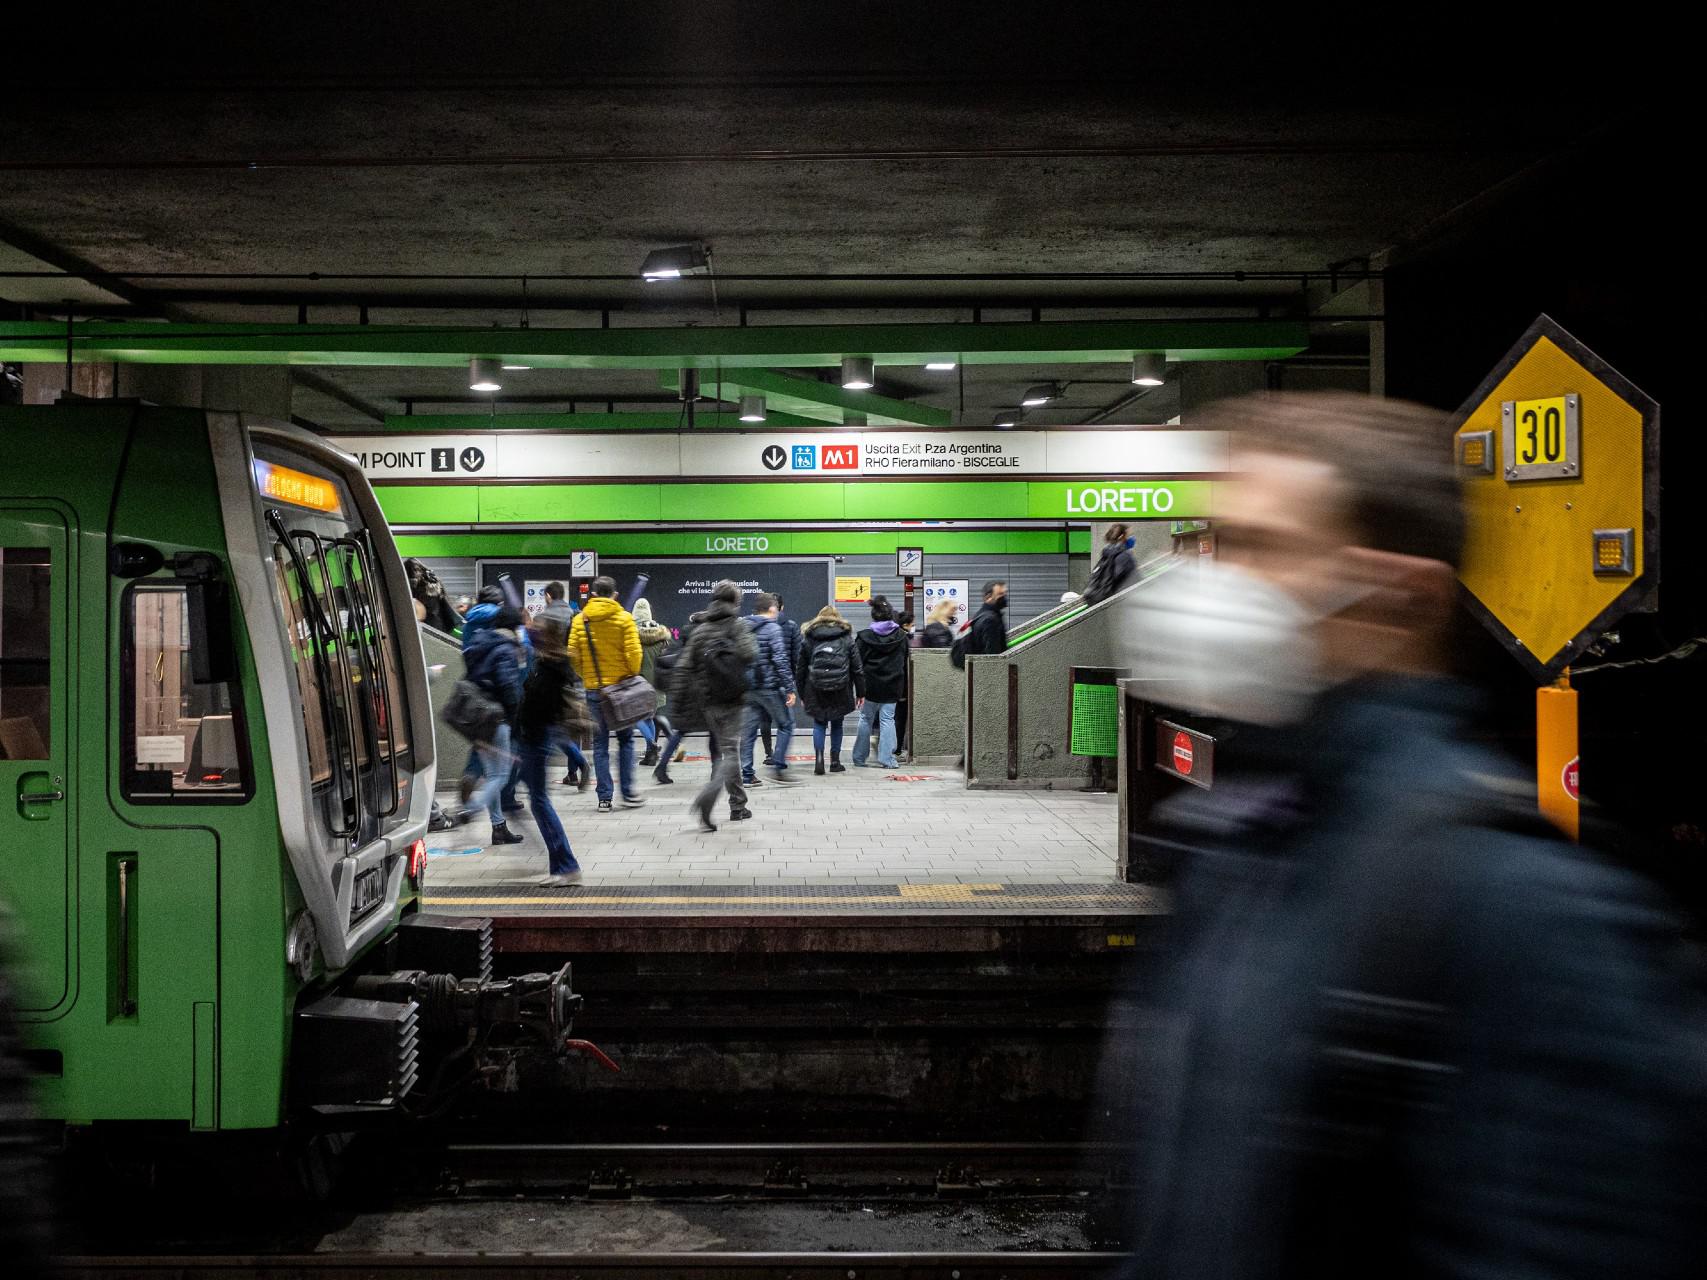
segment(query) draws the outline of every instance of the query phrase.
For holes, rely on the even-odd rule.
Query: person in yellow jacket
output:
[[[584,684],[588,708],[594,717],[593,743],[599,813],[611,812],[614,792],[610,767],[610,735],[599,692],[604,688],[641,672],[642,650],[635,620],[615,598],[616,585],[612,577],[600,576],[591,583],[591,597],[571,625],[567,647],[574,665]],[[636,808],[644,803],[636,788],[633,728],[617,731],[622,805]]]

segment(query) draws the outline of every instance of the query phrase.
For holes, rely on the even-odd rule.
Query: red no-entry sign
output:
[[[1155,723],[1155,742],[1154,767],[1192,785],[1208,789],[1213,785],[1215,738],[1166,720],[1158,718]]]
[[[1190,736],[1182,730],[1175,734],[1172,745],[1172,756],[1175,770],[1182,775],[1188,775],[1192,772],[1193,754]]]

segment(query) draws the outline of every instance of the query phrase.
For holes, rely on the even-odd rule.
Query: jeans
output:
[[[895,703],[875,703],[868,698],[861,709],[857,734],[852,751],[853,764],[863,767],[869,754],[872,728],[876,728],[879,736],[877,756],[879,765],[885,768],[896,767]]]
[[[793,732],[793,709],[787,705],[785,694],[775,690],[755,690],[749,696],[752,713],[746,724],[741,743],[740,758],[743,780],[750,780],[754,774],[754,749],[761,727],[767,724],[774,724],[776,731],[774,758],[778,763],[773,767],[779,776],[786,768],[787,754]]]
[[[830,721],[814,720],[813,734],[815,753],[820,757],[824,754],[826,733],[828,731],[833,756],[839,757],[843,743],[843,721],[841,717]]]
[[[528,790],[531,811],[547,849],[550,874],[562,874],[580,870],[559,818],[549,800],[546,782],[546,761],[553,750],[566,744],[552,734],[541,741],[520,740],[520,775]]]
[[[756,718],[759,712],[742,704],[706,706],[704,717],[718,755],[708,782],[695,797],[694,807],[708,818],[721,790],[727,790],[731,812],[746,807],[747,794],[742,784],[740,761],[740,743],[743,737],[744,720],[750,715]]]
[[[518,758],[513,760],[506,776],[506,780],[502,788],[500,801],[503,811],[510,811],[518,808],[517,787],[520,777],[520,764]],[[479,748],[471,746],[464,772],[478,779],[486,776],[486,769]]]
[[[614,793],[610,769],[610,752],[609,737],[612,732],[605,720],[599,691],[590,688],[586,690],[587,704],[595,719],[593,741],[597,799],[601,802],[611,801]],[[629,797],[636,795],[634,736],[633,728],[616,731],[619,747],[619,767],[622,796]]]
[[[510,777],[513,762],[510,752],[510,726],[502,723],[496,730],[492,743],[478,746],[478,761],[482,767],[479,773],[481,782],[470,798],[469,809],[486,809],[493,824],[497,825],[505,821],[500,806],[500,796]]]

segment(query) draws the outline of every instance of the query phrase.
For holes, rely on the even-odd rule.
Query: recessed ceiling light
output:
[[[1165,380],[1166,361],[1164,353],[1140,353],[1133,357],[1131,382],[1136,385],[1150,387],[1163,385]]]
[[[841,385],[844,389],[855,390],[869,390],[874,384],[874,363],[872,357],[860,356],[845,356],[842,360],[842,374]]]
[[[956,370],[957,362],[950,360],[928,361],[924,366],[926,370],[931,371],[943,372]]]
[[[760,394],[748,394],[741,397],[740,403],[739,420],[743,422],[764,422],[766,418],[766,401],[764,396]]]
[[[471,360],[470,365],[469,386],[471,390],[482,392],[495,392],[501,390],[500,364],[497,359],[476,357]]]
[[[510,364],[506,363],[500,367],[506,371],[523,371],[532,369],[532,366],[520,364]]]

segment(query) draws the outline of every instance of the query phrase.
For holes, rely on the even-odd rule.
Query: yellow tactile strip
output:
[[[1009,912],[1153,913],[1164,909],[1155,890],[1142,886],[1105,882],[1077,884],[1016,884],[986,883],[756,886],[652,885],[625,887],[455,886],[428,890],[422,904],[429,910],[526,908],[575,913],[596,907],[661,915],[675,911],[788,914],[804,911],[860,912],[864,913],[934,911],[997,914]]]

